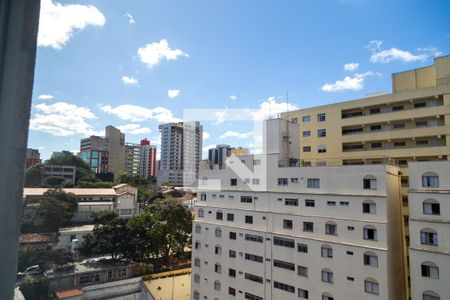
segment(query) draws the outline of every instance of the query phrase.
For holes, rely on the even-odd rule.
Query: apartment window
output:
[[[201,263],[199,258],[195,258],[194,261],[194,266],[199,267],[200,267]]]
[[[426,121],[416,121],[415,124],[416,127],[424,127],[428,126],[428,122]]]
[[[417,102],[419,103],[415,103],[414,106],[416,108],[421,108],[426,107],[426,102]]]
[[[370,109],[370,114],[379,114],[381,112],[381,108],[377,107],[379,108],[374,108]]]
[[[214,284],[214,289],[218,291],[222,290],[221,289],[221,283],[219,281],[215,281]]]
[[[222,248],[218,245],[216,245],[215,248],[215,254],[217,255],[221,255],[222,253]]]
[[[311,199],[305,199],[305,206],[308,207],[315,207],[315,200]]]
[[[250,234],[245,234],[245,240],[261,243],[263,243],[263,236],[256,235]]]
[[[423,293],[423,300],[441,300],[440,296],[436,293],[432,291],[427,291]]]
[[[311,152],[311,146],[304,146],[303,148],[303,152]]]
[[[424,173],[426,174],[422,175],[422,187],[439,187],[439,178],[437,174],[429,172],[430,173]]]
[[[317,131],[317,137],[326,137],[326,129],[320,129],[318,130]]]
[[[340,206],[349,206],[349,202],[347,201],[340,201]]]
[[[376,190],[377,188],[377,181],[375,177],[370,175],[366,176],[365,176],[363,180],[363,188],[365,189],[369,189]]]
[[[276,267],[292,271],[295,271],[295,265],[292,263],[287,262],[278,260],[274,260],[273,263],[274,267]]]
[[[195,228],[195,232],[196,234],[200,234],[201,232],[201,226],[200,225],[196,225]]]
[[[333,256],[333,250],[330,246],[326,245],[322,245],[321,250],[321,256],[327,258],[332,258]]]
[[[229,221],[233,222],[234,220],[234,214],[230,213],[227,213],[227,221]]]
[[[404,141],[398,141],[393,143],[394,147],[404,147],[406,146],[406,142]]]
[[[304,299],[309,299],[309,295],[308,290],[303,289],[299,288],[298,289],[298,297]]]
[[[362,205],[362,211],[363,213],[374,214],[376,213],[376,203],[371,200],[365,200]]]
[[[249,273],[245,273],[245,279],[255,282],[259,283],[263,283],[263,278],[259,276],[254,275]]]
[[[394,129],[401,129],[405,128],[405,123],[394,123],[393,126]]]
[[[437,265],[431,262],[425,262],[421,264],[421,273],[422,277],[426,277],[434,279],[439,279],[439,269]]]
[[[308,178],[307,181],[307,187],[310,188],[320,188],[320,179],[316,178]]]
[[[320,113],[322,114],[317,114],[317,122],[322,122],[326,121],[326,114],[324,113]]]
[[[326,145],[318,145],[318,153],[325,153],[327,152]]]
[[[219,220],[223,220],[223,213],[221,212],[216,212],[216,219]]]
[[[235,279],[236,275],[236,270],[234,269],[229,268],[228,276],[230,277],[234,277]]]
[[[221,265],[216,263],[214,269],[216,273],[221,273]]]
[[[303,231],[308,232],[313,232],[314,226],[313,222],[303,222]]]
[[[230,178],[230,185],[233,186],[237,186],[237,179],[236,178],[232,178],[231,180]]]
[[[283,222],[283,228],[286,229],[291,229],[293,228],[293,224],[292,220],[284,219]]]
[[[373,142],[375,143],[371,143],[371,148],[382,148],[382,143],[380,142]]]
[[[372,252],[366,252],[363,257],[364,265],[375,267],[378,267],[378,258],[376,254]]]
[[[310,117],[308,114],[307,116],[303,116],[302,118],[302,122],[310,122]]]
[[[253,178],[252,180],[252,184],[255,185],[259,185],[260,183],[260,179],[258,178]]]
[[[200,250],[201,248],[201,243],[199,241],[195,241],[194,246],[194,247],[196,250]]]
[[[231,287],[229,287],[228,292],[229,295],[235,296],[236,294],[236,289]]]
[[[365,292],[367,293],[374,294],[378,295],[379,293],[379,285],[377,281],[373,279],[365,279],[364,284],[365,288]]]
[[[234,250],[229,250],[229,257],[232,258],[236,258],[236,251]]]
[[[298,181],[299,183],[298,178],[290,178],[292,184],[293,183],[298,183]]]
[[[284,238],[275,236],[273,239],[274,245],[282,246],[284,247],[293,248],[295,247],[295,243],[293,239]]]
[[[404,106],[402,105],[396,105],[398,106],[393,106],[392,109],[392,111],[400,111],[404,110]]]
[[[440,206],[439,202],[433,199],[425,199],[423,203],[423,214],[428,215],[440,215]]]
[[[285,205],[288,206],[298,206],[298,199],[288,198],[286,198],[285,201]]]
[[[206,201],[206,194],[205,193],[201,193],[201,199],[199,200],[203,201]]]
[[[336,206],[336,201],[327,201],[327,205],[330,206]]]
[[[334,300],[334,299],[331,295],[327,293],[323,293],[322,296],[322,300]]]
[[[381,131],[381,125],[373,125],[371,126],[370,127],[370,131]]]
[[[215,237],[220,238],[222,237],[222,230],[220,228],[216,228],[215,231]]]
[[[353,255],[354,254],[353,251],[346,251],[346,254],[349,255]]]
[[[264,262],[263,261],[263,257],[261,256],[251,254],[247,253],[245,253],[245,259],[248,260],[260,263]]]
[[[299,243],[298,242],[297,247],[298,252],[307,253],[308,253],[308,245],[306,244]]]
[[[278,185],[281,186],[287,186],[288,184],[288,178],[278,178]]]
[[[249,216],[247,214],[245,217],[245,223],[248,224],[253,224],[253,216]]]
[[[376,241],[377,239],[377,230],[372,226],[365,226],[363,229],[363,236],[365,240],[371,240]]]
[[[198,216],[199,218],[203,218],[204,216],[204,210],[200,208],[198,211]]]
[[[286,284],[276,281],[274,281],[274,286],[275,288],[283,290],[291,293],[295,293],[295,287],[290,285]]]
[[[311,132],[309,131],[303,131],[302,134],[303,137],[309,137]]]
[[[198,274],[194,274],[194,282],[196,283],[200,283],[200,275]]]
[[[322,281],[325,282],[329,283],[333,283],[333,273],[332,271],[328,269],[323,269],[321,273]]]
[[[308,277],[308,267],[298,265],[297,267],[297,271],[298,275],[304,277]]]
[[[416,146],[427,146],[429,145],[429,141],[427,140],[416,140]]]
[[[236,240],[236,232],[229,232],[229,239],[232,240]]]
[[[420,232],[420,234],[421,244],[426,245],[432,245],[437,246],[438,244],[438,236],[437,232],[432,229],[422,229]]]
[[[252,203],[253,201],[253,197],[251,196],[241,196],[240,202],[243,203]]]
[[[200,300],[200,295],[198,291],[194,291],[193,295],[193,299],[196,300]]]
[[[333,222],[327,222],[325,225],[325,233],[328,235],[337,235],[337,225]]]

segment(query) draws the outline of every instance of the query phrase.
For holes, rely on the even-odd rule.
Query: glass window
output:
[[[378,258],[375,253],[370,252],[366,252],[364,255],[364,265],[366,265],[374,267],[378,267]]]
[[[308,178],[307,181],[307,187],[310,188],[320,188],[320,179],[316,178]]]
[[[313,232],[313,227],[314,229],[313,222],[303,222],[303,231],[308,232]]]
[[[298,199],[288,198],[286,198],[285,201],[285,205],[288,206],[298,206]]]
[[[302,134],[303,137],[309,137],[311,132],[309,131],[303,131]]]
[[[425,175],[422,176],[422,186],[425,187],[439,187],[439,178],[437,174],[430,174],[432,173]]]
[[[376,205],[373,201],[369,200],[367,200],[363,202],[362,206],[363,210],[362,208],[363,213],[374,214],[376,213]]]
[[[326,145],[318,145],[318,153],[325,153],[327,152],[326,147]]]
[[[422,277],[426,277],[434,279],[439,279],[439,268],[433,263],[429,262],[425,262],[421,264],[421,273]]]
[[[297,266],[297,271],[298,275],[304,277],[308,277],[308,267],[302,266],[298,265],[300,266]]]
[[[278,185],[281,186],[287,186],[288,184],[288,178],[278,178]]]
[[[329,283],[333,283],[333,273],[331,271],[327,270],[322,270],[322,281],[325,282]]]
[[[318,130],[317,131],[317,137],[326,137],[326,129],[320,129]]]
[[[303,152],[311,152],[311,146],[304,146],[303,148]]]
[[[423,202],[423,214],[430,215],[440,215],[440,205],[436,200],[432,199],[428,199]]]
[[[299,243],[298,242],[297,247],[298,252],[307,253],[308,253],[308,245],[306,244]]]
[[[434,230],[428,229],[424,229],[420,231],[421,244],[428,245],[432,245],[437,246],[438,244],[438,235]]]
[[[326,245],[323,245],[321,248],[321,256],[327,258],[332,258],[333,256],[333,250],[330,246]]]
[[[291,229],[293,228],[293,224],[292,220],[284,219],[283,222],[283,228],[286,229]]]
[[[374,228],[369,227],[365,227],[363,230],[363,236],[365,240],[372,240],[376,241],[377,239],[377,230]]]
[[[308,290],[303,289],[299,288],[298,289],[298,297],[304,299],[309,299],[309,295]]]
[[[317,122],[322,122],[326,121],[326,114],[324,113],[320,113],[322,114],[317,114]]]
[[[377,281],[370,279],[366,279],[364,282],[365,288],[365,292],[372,294],[374,294],[378,295],[379,293],[379,286]]]
[[[310,117],[308,114],[307,116],[303,116],[302,118],[302,122],[310,122]]]
[[[245,217],[245,223],[248,224],[253,224],[253,216],[249,216],[247,214]]]

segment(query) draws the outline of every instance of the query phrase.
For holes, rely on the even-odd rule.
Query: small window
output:
[[[422,187],[439,187],[439,178],[437,174],[433,173],[429,172],[431,173],[426,173],[423,175],[422,176]]]
[[[252,180],[252,184],[255,185],[259,185],[260,183],[260,179],[258,178],[253,178]]]
[[[236,294],[236,289],[231,287],[229,287],[228,292],[229,295],[235,296]]]
[[[288,178],[278,178],[278,185],[281,186],[287,186],[288,184]]]
[[[216,228],[215,231],[215,237],[220,238],[222,237],[222,230],[220,228]]]
[[[215,272],[220,274],[221,272],[221,265],[216,263],[214,268]]]
[[[310,131],[303,131],[302,134],[303,137],[309,137],[311,133]]]
[[[374,228],[370,226],[367,226],[363,228],[363,236],[365,240],[371,240],[376,241],[377,239],[377,230]]]
[[[221,246],[217,245],[215,247],[215,254],[217,255],[221,255],[222,254],[222,250]]]
[[[304,146],[303,148],[303,152],[311,152],[311,146]]]
[[[283,228],[286,229],[291,229],[293,228],[293,224],[292,220],[284,219],[283,222]]]
[[[194,245],[194,249],[199,250],[201,249],[201,243],[199,241],[195,241]]]
[[[416,127],[424,127],[428,126],[428,121],[416,121],[415,124]]]
[[[365,200],[362,205],[362,212],[364,213],[371,214],[375,214],[376,212],[376,204],[371,200]]]
[[[404,106],[402,105],[396,105],[398,106],[393,106],[392,109],[392,111],[400,111],[404,110]]]
[[[309,295],[308,290],[303,289],[299,288],[298,289],[298,297],[302,299],[309,299]]]
[[[237,179],[235,178],[231,178],[230,181],[230,185],[233,186],[237,186]]]
[[[426,102],[417,102],[419,103],[415,103],[414,106],[416,108],[422,108],[426,107]]]
[[[430,245],[437,246],[438,244],[438,236],[437,232],[432,229],[422,229],[420,232],[420,234],[421,244],[426,245]]]
[[[214,289],[218,291],[222,290],[221,289],[221,283],[219,281],[215,281],[214,284]]]
[[[216,212],[216,219],[219,220],[223,220],[223,213],[221,212]]]
[[[365,291],[367,293],[374,294],[378,295],[379,293],[379,287],[378,282],[372,279],[367,279],[364,281]]]
[[[254,159],[253,161],[253,165],[260,165],[261,164],[261,160],[259,159]]]
[[[325,233],[328,235],[337,235],[337,225],[333,222],[327,222],[325,225]]]
[[[315,200],[311,199],[305,199],[305,206],[308,207],[315,207]]]
[[[321,256],[327,258],[332,258],[333,256],[333,250],[330,246],[326,245],[323,245],[321,248]]]
[[[317,137],[326,137],[326,129],[318,129],[317,132]]]
[[[326,121],[326,114],[324,113],[320,113],[322,114],[317,114],[317,122],[322,122]]]
[[[336,201],[327,201],[327,205],[330,206],[336,206]]]
[[[229,239],[232,240],[236,240],[236,235],[237,237],[236,232],[229,232]]]
[[[340,202],[340,206],[349,206],[349,201],[340,201],[339,204]]]
[[[333,272],[327,269],[323,270],[322,271],[322,281],[325,282],[329,283],[333,283]]]
[[[433,199],[425,199],[423,203],[423,214],[428,215],[440,215],[440,206],[439,202]]]
[[[195,232],[196,234],[200,234],[201,232],[201,225],[198,225],[198,223],[195,227]]]
[[[382,129],[382,125],[372,125],[371,127],[370,125],[370,130],[373,131],[381,131]]]
[[[199,209],[198,212],[198,216],[199,218],[203,218],[204,216],[204,210],[203,209]]]
[[[421,264],[421,273],[422,277],[426,277],[434,279],[439,279],[439,269],[437,265],[431,262],[425,262]]]
[[[370,109],[370,114],[377,114],[381,113],[381,108],[377,107],[379,108],[374,108]]]
[[[313,222],[303,222],[303,231],[306,232],[313,232]]]
[[[201,199],[199,200],[203,201],[206,201],[206,194],[205,193],[201,193]]]
[[[310,117],[308,114],[307,116],[303,116],[302,118],[302,122],[310,122]]]
[[[304,277],[308,277],[308,267],[298,265],[297,267],[297,271],[298,275]]]
[[[229,277],[234,277],[235,279],[236,275],[236,270],[234,269],[229,268],[229,272],[228,273]]]
[[[232,221],[230,222],[234,221],[234,214],[232,213],[227,213],[227,221]]]
[[[318,145],[318,153],[325,153],[327,152],[326,145]]]
[[[293,183],[299,183],[299,181],[297,177],[293,178],[290,178],[292,184]]]
[[[427,291],[423,293],[423,300],[441,300],[440,296],[436,293],[432,291]]]
[[[364,259],[364,265],[375,267],[375,268],[378,267],[378,258],[376,254],[372,252],[366,252],[363,257]]]
[[[416,146],[427,146],[429,145],[429,141],[427,140],[416,140]]]
[[[196,300],[200,300],[200,295],[198,291],[194,291],[193,295],[193,299]]]
[[[406,146],[406,142],[404,141],[397,141],[393,143],[394,145],[394,147],[404,147]]]
[[[393,126],[394,129],[401,129],[405,128],[405,123],[394,123]]]
[[[247,214],[245,217],[245,223],[248,224],[253,224],[253,216],[249,216]]]
[[[383,148],[382,147],[383,144],[380,142],[373,142],[375,143],[371,143],[371,148],[375,148],[375,149],[379,148]]]
[[[252,203],[253,201],[253,197],[251,196],[241,196],[240,202],[243,203]]]
[[[306,244],[298,243],[297,246],[297,251],[303,253],[308,253],[308,245]]]
[[[290,198],[286,198],[285,201],[285,205],[288,206],[298,206],[298,199]]]
[[[200,283],[200,275],[198,274],[194,274],[194,282],[196,283]]]
[[[234,250],[229,250],[229,257],[232,258],[236,258],[236,251]]]
[[[194,266],[199,267],[200,267],[201,263],[199,258],[195,258],[194,261]]]
[[[376,190],[377,188],[377,181],[375,177],[371,176],[365,176],[363,180],[363,188],[365,189],[369,189]]]
[[[316,178],[308,178],[307,181],[307,187],[310,188],[320,188],[320,179]]]

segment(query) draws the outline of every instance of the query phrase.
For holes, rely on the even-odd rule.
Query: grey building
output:
[[[45,165],[45,167],[42,174],[42,179],[44,179],[50,177],[62,177],[67,180],[74,184],[75,184],[76,178],[76,168],[75,166],[55,165]]]
[[[223,144],[219,144],[214,148],[209,149],[208,158],[211,163],[219,165],[219,168],[222,169],[225,167],[225,162],[227,158],[231,155],[231,151],[233,148],[229,145]]]
[[[126,163],[125,161],[126,172],[131,175],[140,175],[141,155],[141,144],[127,143],[125,145],[125,157]]]

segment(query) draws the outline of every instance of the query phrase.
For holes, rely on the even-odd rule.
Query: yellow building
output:
[[[401,166],[402,178],[406,245],[409,243],[408,230],[407,192],[408,180],[407,162],[415,161],[450,160],[450,56],[436,58],[433,65],[418,69],[392,74],[392,93],[293,111],[282,114],[282,117],[298,123],[300,127],[300,154],[301,164],[307,166],[328,165],[389,164]]]
[[[245,156],[249,154],[249,149],[240,147],[236,147],[238,148],[233,148],[231,151],[231,155],[241,156]]]

